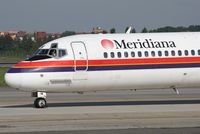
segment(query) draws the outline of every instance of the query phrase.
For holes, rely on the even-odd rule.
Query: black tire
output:
[[[46,108],[47,107],[47,103],[45,99],[43,98],[37,98],[34,102],[34,103],[35,108]]]

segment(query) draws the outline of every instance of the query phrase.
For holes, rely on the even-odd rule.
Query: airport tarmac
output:
[[[180,90],[181,95],[177,95],[171,90],[160,90],[128,91],[114,91],[90,93],[78,94],[68,94],[64,93],[48,94],[48,108],[44,109],[37,109],[33,108],[33,104],[34,98],[30,98],[30,93],[20,92],[10,88],[0,88],[0,133],[20,133],[24,132],[41,133],[59,133],[82,134],[91,133],[98,134],[102,133],[107,134],[118,134],[147,133],[179,133],[183,134],[194,133],[200,133],[200,90],[196,89],[184,89]]]

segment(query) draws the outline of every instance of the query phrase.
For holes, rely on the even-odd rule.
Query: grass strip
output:
[[[6,87],[7,86],[5,82],[4,77],[5,73],[7,72],[9,68],[5,67],[0,67],[0,87]]]

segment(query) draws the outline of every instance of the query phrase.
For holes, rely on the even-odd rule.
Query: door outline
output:
[[[77,72],[86,72],[88,69],[88,54],[85,43],[81,41],[75,41],[70,43],[72,49],[74,61],[74,71]],[[77,44],[76,43],[80,45],[80,44],[83,45],[84,49],[84,50],[80,52],[85,53],[86,56],[85,59],[86,60],[85,69],[81,70],[83,69],[78,70],[80,69],[77,69],[77,61],[76,57],[75,53],[76,55],[75,50],[77,48],[73,47],[73,44]]]

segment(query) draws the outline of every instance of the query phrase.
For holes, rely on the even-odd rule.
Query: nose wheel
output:
[[[34,102],[34,107],[37,108],[46,108],[47,107],[47,103],[45,98],[47,97],[46,92],[33,92],[32,95],[32,97],[36,97],[35,101]]]
[[[35,98],[34,104],[35,108],[46,108],[47,107],[47,103],[45,99],[43,98],[37,98],[36,100]]]

